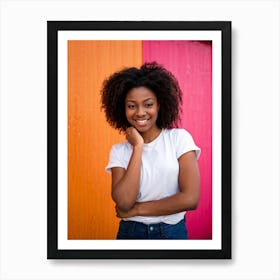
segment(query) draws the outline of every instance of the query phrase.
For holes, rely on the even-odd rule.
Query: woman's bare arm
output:
[[[124,211],[127,211],[133,207],[136,201],[139,191],[140,181],[141,163],[142,153],[144,142],[142,137],[135,128],[131,127],[126,130],[126,137],[127,139],[133,147],[132,154],[126,171],[124,168],[116,167],[112,169],[112,197],[116,204],[118,208]]]
[[[196,158],[195,151],[190,152],[186,153],[179,158],[179,182],[180,192],[176,194],[166,198],[154,201],[143,202],[141,203],[136,203],[133,208],[129,211],[122,211],[122,209],[116,208],[117,212],[117,216],[124,218],[126,217],[139,216],[154,216],[169,215],[188,210],[192,210],[196,208],[198,204],[199,200],[200,192],[200,179],[199,170]]]

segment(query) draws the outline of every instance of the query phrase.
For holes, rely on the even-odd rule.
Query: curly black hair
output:
[[[139,87],[145,87],[152,91],[156,95],[158,103],[160,107],[156,124],[160,128],[170,128],[177,127],[180,120],[180,116],[182,101],[182,92],[175,76],[161,65],[154,61],[150,62],[144,63],[139,69],[135,67],[125,68],[113,74],[104,80],[101,91],[101,108],[104,109],[107,122],[113,127],[122,132],[126,130],[130,125],[126,118],[125,111],[125,99],[127,94],[131,89]]]

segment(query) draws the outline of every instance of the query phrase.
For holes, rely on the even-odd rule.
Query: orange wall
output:
[[[100,88],[105,77],[119,69],[126,66],[140,66],[142,62],[142,46],[141,41],[68,41],[68,48],[68,239],[115,239],[119,220],[115,215],[114,204],[111,198],[111,176],[104,171],[108,159],[111,146],[115,143],[123,141],[124,137],[108,125],[105,119],[104,114],[100,109]]]

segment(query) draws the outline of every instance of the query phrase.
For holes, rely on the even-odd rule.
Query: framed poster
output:
[[[231,259],[231,22],[224,21],[210,22],[188,22],[118,21],[114,22],[98,21],[49,21],[47,25],[48,31],[48,179],[48,259]],[[116,239],[120,218],[116,216],[115,204],[111,196],[111,177],[105,170],[112,145],[126,141],[125,135],[108,124],[101,102],[101,93],[104,82],[111,75],[126,68],[139,68],[146,62],[160,64],[175,76],[182,91],[182,104],[179,128],[189,131],[202,152],[198,160],[200,176],[200,200],[194,210],[186,211],[184,222],[188,232],[188,240],[158,238],[154,239]],[[155,224],[144,224],[148,231]],[[160,221],[156,226],[161,227],[164,221]]]

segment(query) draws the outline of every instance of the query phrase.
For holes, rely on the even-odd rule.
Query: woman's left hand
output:
[[[136,203],[133,208],[132,208],[128,211],[124,211],[117,207],[117,205],[115,206],[116,212],[116,216],[120,218],[128,218],[132,217],[137,216],[137,203]]]

